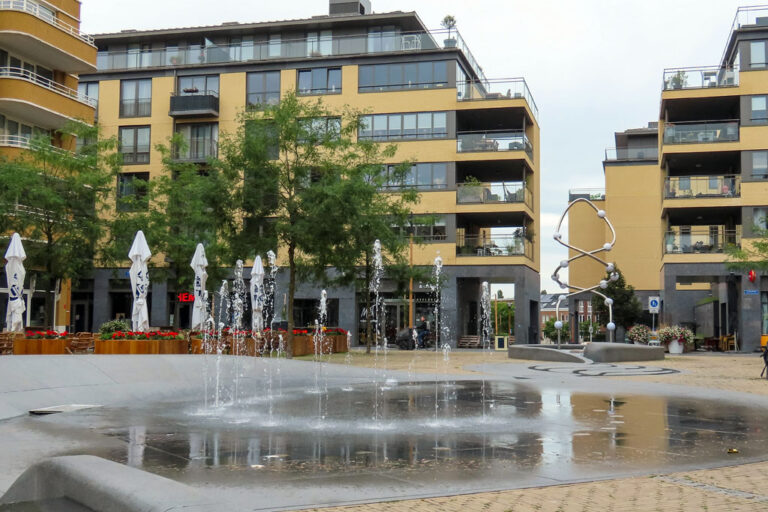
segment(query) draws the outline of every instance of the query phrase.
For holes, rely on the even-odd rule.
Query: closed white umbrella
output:
[[[206,288],[207,274],[206,270],[208,263],[203,245],[197,244],[196,250],[190,265],[194,271],[195,275],[194,286],[194,301],[192,315],[191,330],[202,330],[206,317],[206,299],[205,294]]]
[[[264,270],[261,258],[260,256],[256,256],[251,272],[250,285],[252,308],[252,330],[254,333],[263,330],[263,310],[265,299],[265,291],[263,282],[264,278]]]
[[[129,273],[133,295],[132,324],[132,329],[135,331],[144,332],[149,330],[149,320],[146,299],[150,283],[148,273],[147,263],[151,256],[151,252],[147,244],[143,233],[140,229],[136,234],[133,244],[129,252],[129,257],[132,263]]]
[[[24,327],[23,323],[26,307],[23,298],[23,290],[26,271],[24,270],[23,261],[27,258],[21,242],[21,238],[18,233],[14,233],[11,238],[11,241],[5,255],[6,263],[5,268],[9,297],[6,318],[6,327],[9,331],[16,332],[23,331]]]

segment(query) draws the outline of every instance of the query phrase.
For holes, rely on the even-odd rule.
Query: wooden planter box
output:
[[[51,355],[66,354],[66,348],[70,342],[69,338],[50,339],[39,339],[17,338],[13,343],[14,355]]]
[[[159,340],[159,354],[188,354],[188,342],[184,339],[176,340],[178,339],[168,339],[164,340]]]
[[[231,355],[246,356],[253,356],[257,355],[257,342],[251,337],[249,336],[242,339],[231,338],[230,353]]]
[[[332,349],[333,353],[347,353],[347,337],[344,335],[332,335],[327,337],[332,341]]]
[[[141,340],[111,339],[107,340],[96,339],[94,343],[94,353],[99,354],[187,354],[187,340]]]

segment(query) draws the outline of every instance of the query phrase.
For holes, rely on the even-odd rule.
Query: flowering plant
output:
[[[690,329],[678,326],[673,326],[669,327],[665,327],[658,330],[659,342],[666,344],[670,343],[672,341],[678,341],[681,343],[690,344],[694,344],[694,334]]]
[[[325,333],[328,335],[346,335],[347,331],[341,328],[335,327],[331,327],[329,328],[325,328]]]
[[[633,342],[638,343],[648,344],[650,339],[651,331],[649,327],[641,324],[637,324],[630,328],[627,333],[627,337]]]
[[[102,333],[99,337],[103,340],[119,339],[130,340],[179,340],[184,339],[180,333],[173,331],[152,331],[148,332],[132,331],[117,331],[112,333]]]
[[[29,339],[54,339],[65,338],[70,334],[67,331],[59,332],[51,330],[47,330],[45,331],[26,331],[25,336]]]

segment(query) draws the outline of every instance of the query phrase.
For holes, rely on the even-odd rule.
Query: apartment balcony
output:
[[[739,130],[740,124],[738,120],[724,120],[720,121],[694,122],[687,122],[667,123],[664,127],[663,144],[694,144],[728,142],[735,142],[739,141]]]
[[[706,67],[694,67],[665,69],[663,75],[663,91],[673,90],[713,88],[734,87],[738,87],[739,83],[739,70],[738,66],[733,67],[711,66]]]
[[[533,148],[526,135],[523,130],[495,130],[493,131],[466,131],[457,133],[457,152],[461,153],[476,152],[492,152],[525,151],[528,156],[533,160]]]
[[[459,102],[478,101],[492,101],[522,99],[526,101],[534,117],[538,118],[539,112],[536,104],[524,78],[514,78],[512,79],[497,79],[482,81],[468,81],[464,83],[457,83],[457,98]]]
[[[533,260],[533,244],[527,240],[521,235],[515,234],[492,234],[483,236],[472,235],[457,236],[456,251],[457,257],[505,257],[524,256]]]
[[[50,79],[21,68],[9,67],[0,67],[0,109],[6,114],[44,128],[52,129],[61,128],[67,121],[75,119],[93,119],[97,101],[74,90],[64,86]]]
[[[692,199],[715,198],[729,198],[740,197],[741,191],[741,176],[737,175],[713,175],[711,176],[680,176],[668,177],[665,179],[664,192],[664,199]]]
[[[523,203],[532,208],[533,206],[533,197],[531,191],[525,186],[525,182],[475,182],[471,183],[463,183],[457,184],[457,204],[502,204]]]
[[[741,246],[742,229],[740,225],[728,230],[724,225],[710,225],[708,226],[671,226],[665,237],[664,254],[724,254],[726,246]]]
[[[80,32],[78,28],[65,22],[59,18],[60,14],[43,3],[31,0],[0,0],[0,47],[25,56],[49,68],[62,70],[72,73],[87,73],[96,71],[95,65],[97,53],[93,38]]]
[[[197,117],[219,117],[219,98],[217,93],[213,91],[204,91],[199,93],[185,94],[181,95],[177,94],[172,95],[170,101],[170,108],[169,115],[174,118]]]
[[[607,148],[605,151],[605,162],[642,161],[658,161],[658,146],[647,146],[645,147],[627,147]]]
[[[606,193],[605,189],[595,188],[579,188],[575,189],[569,189],[569,202],[573,201],[577,199],[586,199],[592,201],[605,201],[606,197]]]
[[[209,159],[213,159],[217,158],[218,154],[217,140],[208,138],[193,138],[188,141],[188,147],[184,149],[179,149],[175,151],[173,159],[178,162],[202,163],[206,163]]]
[[[378,32],[372,35],[366,34],[312,38],[304,37],[265,42],[244,41],[235,45],[213,45],[205,47],[118,51],[99,51],[97,65],[99,71],[151,68],[158,67],[196,66],[229,63],[303,58],[310,59],[352,55],[369,54],[404,53],[440,49],[444,40],[449,39],[455,41],[450,47],[460,50],[481,81],[487,80],[481,68],[458,31],[454,27],[449,34],[447,30],[416,31],[410,32]]]

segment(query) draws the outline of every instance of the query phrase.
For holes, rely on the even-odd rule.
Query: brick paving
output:
[[[417,499],[310,510],[328,512],[467,512],[471,511],[494,512],[622,512],[626,511],[673,512],[697,512],[768,511],[768,461],[722,468],[574,484],[423,499]],[[758,379],[762,365],[757,355],[687,354],[658,362],[658,366],[680,370],[680,374],[634,377],[610,377],[641,381],[679,384],[747,393],[768,394],[768,381]],[[418,372],[435,372],[435,355],[393,352],[388,367]],[[447,372],[468,373],[462,366],[486,362],[510,361],[502,354],[457,353],[452,354]],[[353,364],[368,366],[371,359],[358,354]]]

